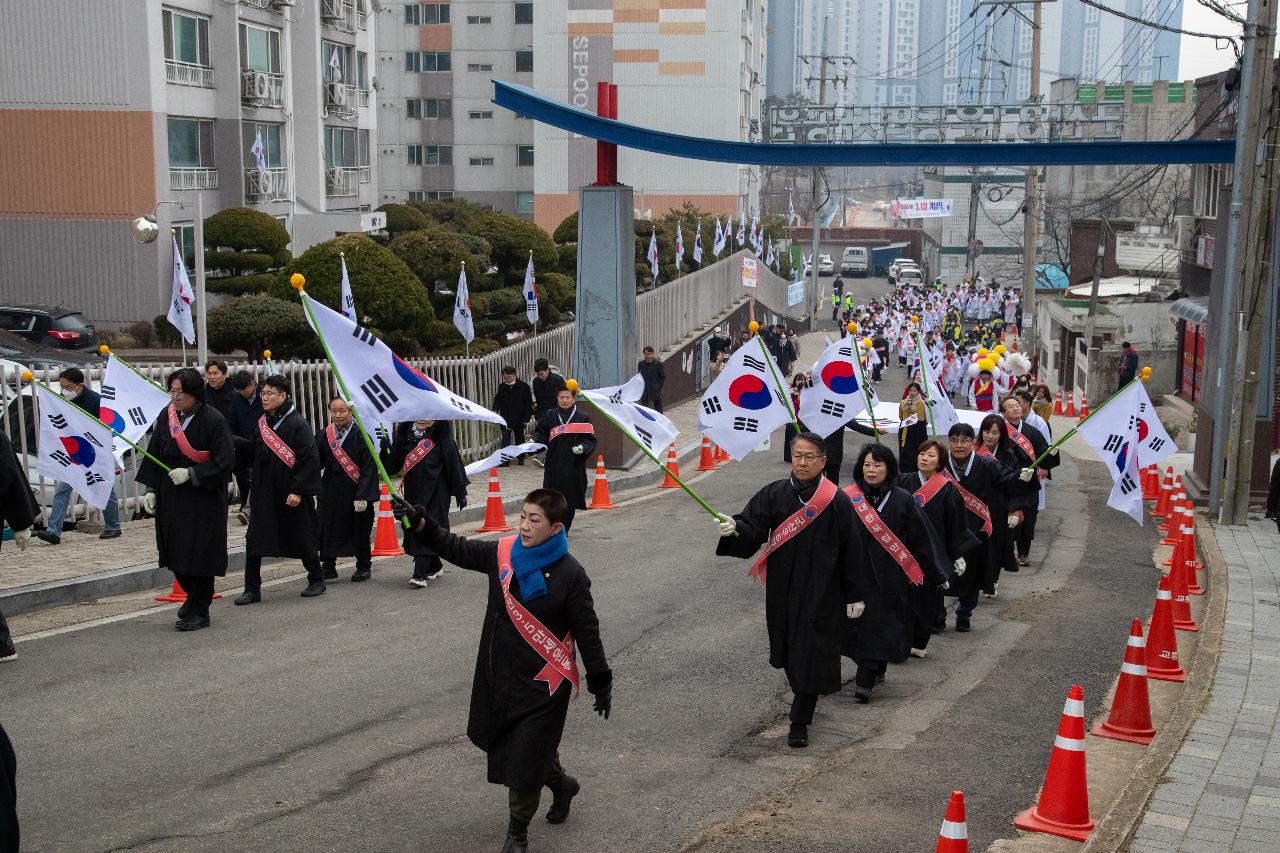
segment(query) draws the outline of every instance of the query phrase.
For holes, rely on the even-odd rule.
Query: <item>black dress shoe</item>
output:
[[[315,597],[326,593],[326,584],[322,581],[319,582],[311,582],[301,594],[302,597]]]
[[[956,617],[956,631],[961,633],[970,632],[971,630],[970,619],[963,617]]]
[[[234,599],[233,603],[236,605],[247,605],[260,602],[262,597],[259,590],[250,590],[246,589],[241,595]]]
[[[867,688],[859,686],[855,686],[854,693],[855,701],[860,704],[868,704],[871,697],[871,688]]]
[[[323,578],[325,581],[336,580],[340,577],[335,567],[328,567],[328,566],[323,569]]]
[[[499,853],[528,853],[527,824],[518,823],[514,818],[510,818],[508,832]]]
[[[193,631],[209,627],[210,623],[209,616],[204,614],[191,614],[179,620],[175,625],[175,629],[182,632]]]
[[[35,537],[51,545],[56,545],[60,544],[60,536],[52,533],[46,530],[35,531]]]
[[[99,539],[105,540],[117,538],[122,535],[122,530],[118,529],[113,530],[105,530],[99,535]]]
[[[807,747],[808,743],[807,726],[799,724],[791,723],[787,740],[789,747],[796,748],[802,748]]]
[[[563,823],[567,818],[570,810],[572,798],[580,792],[580,784],[575,778],[565,775],[561,786],[553,791],[553,801],[546,814],[546,821],[553,824]]]
[[[371,577],[371,570],[368,568],[357,568],[351,578],[351,582],[360,582],[369,580]]]

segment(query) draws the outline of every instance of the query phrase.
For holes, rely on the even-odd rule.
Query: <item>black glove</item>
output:
[[[468,500],[467,495],[463,494],[456,497],[456,501],[458,509],[465,509],[468,504]]]
[[[411,515],[414,507],[405,500],[405,499],[395,492],[391,492],[389,499],[394,512],[398,515],[402,515],[406,516]]]
[[[611,700],[612,694],[611,690],[607,690],[596,695],[593,708],[594,711],[605,719],[609,719],[611,708]]]

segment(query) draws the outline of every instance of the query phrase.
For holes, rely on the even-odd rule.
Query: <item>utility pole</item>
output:
[[[976,257],[975,252],[978,209],[980,205],[980,184],[978,168],[970,168],[971,181],[967,239],[966,269],[976,289]],[[989,40],[991,30],[990,17],[984,32],[982,50],[979,56],[979,78],[976,101],[979,106],[985,104],[985,90]]]
[[[812,228],[810,266],[810,306],[808,328],[810,332],[816,331],[819,299],[819,246],[821,225],[819,221],[819,204],[818,200],[820,167],[814,167],[811,174],[812,186]],[[822,35],[822,48],[820,59],[818,106],[823,106],[825,102],[827,67],[828,62],[827,47],[828,30],[833,10],[832,5],[828,3],[826,16],[824,17]]]
[[[1106,246],[1107,222],[1100,212],[1098,220],[1098,235],[1095,262],[1085,327],[1084,338],[1086,350],[1093,345],[1095,332],[1100,283],[1103,271]],[[1096,399],[1101,399],[1099,394]]]
[[[1245,30],[1240,102],[1238,106],[1235,169],[1233,177],[1230,241],[1221,315],[1215,319],[1217,342],[1214,436],[1210,488],[1210,512],[1217,508],[1219,523],[1235,525],[1247,522],[1261,354],[1270,298],[1273,254],[1276,248],[1276,205],[1280,187],[1275,149],[1280,109],[1274,90],[1274,55],[1278,0],[1249,0]],[[1219,506],[1214,507],[1214,486],[1219,484],[1218,465],[1225,452],[1227,463]]]
[[[1035,335],[1036,295],[1036,265],[1038,254],[1040,205],[1038,196],[1039,186],[1039,169],[1034,166],[1028,166],[1024,191],[1024,223],[1023,276],[1021,302],[1023,327],[1019,331],[1024,340],[1028,341],[1033,370],[1038,361],[1038,342]],[[1033,8],[1032,29],[1032,50],[1030,74],[1030,100],[1038,105],[1040,98],[1040,66],[1042,19],[1041,3],[1036,3]]]

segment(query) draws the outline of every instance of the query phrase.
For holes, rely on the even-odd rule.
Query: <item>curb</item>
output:
[[[0,610],[10,616],[49,608],[86,602],[101,598],[168,587],[174,580],[170,570],[152,562],[108,570],[92,574],[29,585],[0,591]],[[609,483],[612,494],[629,491],[660,482],[663,477],[663,470],[647,465],[639,470],[610,477]],[[480,500],[461,510],[450,512],[450,523],[454,526],[481,521],[485,514],[485,500]],[[241,546],[228,551],[228,575],[244,571],[245,548]],[[677,450],[677,460],[682,464],[699,456],[702,441],[700,437],[697,442]],[[517,510],[523,505],[523,495],[503,499],[504,512]]]
[[[1210,571],[1210,582],[1200,637],[1190,664],[1184,688],[1154,740],[1134,768],[1131,776],[1088,840],[1080,849],[1082,853],[1120,850],[1133,836],[1150,799],[1200,713],[1200,709],[1213,684],[1224,632],[1228,581],[1226,564],[1218,548],[1215,531],[1206,518],[1196,527],[1199,549]]]

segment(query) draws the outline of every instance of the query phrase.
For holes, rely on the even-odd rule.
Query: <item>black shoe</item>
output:
[[[191,611],[189,602],[184,602],[180,607],[177,616],[179,621],[180,621],[190,615]]]
[[[956,631],[962,633],[970,632],[971,630],[970,620],[965,617],[956,617]]]
[[[198,630],[210,626],[210,620],[208,615],[204,614],[191,614],[177,621],[174,628],[178,631],[185,632]]]
[[[360,582],[369,580],[371,577],[371,572],[370,568],[357,568],[351,578],[351,582]]]
[[[871,688],[864,687],[855,685],[854,691],[855,701],[860,704],[867,704],[870,702],[871,694]]]
[[[0,642],[0,663],[4,663],[16,660],[18,656],[17,650],[12,640],[7,639],[3,642]]]
[[[518,823],[514,818],[510,818],[508,832],[499,853],[527,853],[528,849],[527,824]]]
[[[794,748],[802,748],[807,747],[808,741],[807,726],[801,724],[791,723],[787,739],[788,746]]]
[[[234,599],[233,603],[236,605],[247,605],[260,602],[261,598],[260,591],[246,589],[241,595]]]
[[[1004,572],[1011,573],[1018,573],[1020,570],[1020,566],[1016,563],[1011,566],[1005,567],[1001,570]]]
[[[882,672],[877,674],[875,680],[875,684],[878,685],[884,683],[885,679],[885,674],[886,673]]]
[[[335,567],[325,567],[323,570],[323,578],[325,581],[336,580],[340,577]]]
[[[35,537],[51,545],[56,545],[60,544],[60,536],[45,530],[35,531]]]
[[[122,535],[122,530],[118,529],[113,530],[105,530],[99,535],[99,539],[105,540],[117,538]]]
[[[310,582],[306,588],[301,594],[302,597],[315,597],[326,593],[326,584],[321,580],[320,582]]]
[[[565,775],[562,784],[558,790],[553,789],[553,801],[546,814],[547,822],[553,824],[562,824],[567,818],[570,811],[572,798],[580,792],[580,784],[575,778]]]

